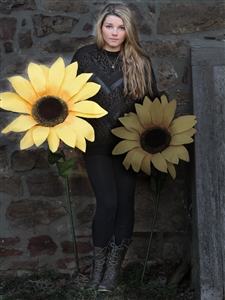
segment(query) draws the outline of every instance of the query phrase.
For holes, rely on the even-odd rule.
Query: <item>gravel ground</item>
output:
[[[163,265],[157,265],[147,268],[142,285],[140,281],[142,273],[142,268],[139,266],[124,269],[121,275],[121,282],[118,288],[113,292],[108,293],[95,290],[91,291],[85,291],[84,286],[88,279],[86,275],[79,274],[77,277],[64,274],[60,274],[56,273],[52,270],[42,270],[41,272],[29,275],[18,277],[7,276],[0,275],[0,299],[3,300],[84,300],[105,300],[109,299],[120,300],[194,300],[195,298],[194,292],[190,286],[190,279],[188,273],[184,276],[178,285],[171,287],[168,283],[171,277],[176,271],[178,265],[172,265],[168,263]]]

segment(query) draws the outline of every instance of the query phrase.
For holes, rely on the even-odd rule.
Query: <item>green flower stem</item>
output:
[[[161,188],[161,181],[158,177],[157,179],[157,196],[155,205],[155,209],[153,221],[152,223],[150,236],[148,246],[147,252],[146,256],[143,270],[142,274],[141,283],[143,282],[144,277],[147,265],[147,263],[151,246],[152,239],[157,216],[159,203]]]
[[[66,191],[68,207],[70,222],[71,231],[73,244],[74,254],[75,258],[76,268],[79,276],[80,272],[78,260],[77,248],[76,244],[76,240],[74,227],[73,216],[71,205],[70,193],[69,186],[69,182],[68,175],[65,179],[66,185]],[[61,152],[63,160],[66,161],[66,158],[64,153],[62,149],[60,152]]]

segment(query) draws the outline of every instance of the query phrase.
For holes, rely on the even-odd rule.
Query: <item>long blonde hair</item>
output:
[[[105,44],[102,34],[102,26],[105,19],[108,15],[114,15],[122,19],[124,23],[126,33],[126,37],[124,42],[121,48],[121,56],[123,60],[123,69],[122,69],[124,77],[124,95],[130,95],[132,98],[137,99],[144,97],[148,93],[152,94],[152,90],[151,65],[150,60],[148,56],[144,53],[141,47],[138,37],[137,29],[135,23],[134,23],[132,14],[129,8],[122,4],[117,3],[115,4],[108,4],[101,12],[99,16],[96,24],[95,33],[95,42],[98,48],[102,50]]]

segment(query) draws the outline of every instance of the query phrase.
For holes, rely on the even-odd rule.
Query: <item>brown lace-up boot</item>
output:
[[[94,255],[92,265],[92,270],[90,278],[88,283],[86,284],[85,289],[89,289],[88,290],[98,287],[103,277],[106,265],[106,262],[108,251],[107,247],[104,248],[94,247],[93,252]]]
[[[107,261],[106,265],[106,269],[102,280],[99,286],[98,291],[112,291],[116,289],[119,283],[119,277],[121,265],[124,258],[128,249],[128,248],[132,241],[128,239],[124,239],[121,244],[121,245],[117,246],[115,243],[115,239],[110,243],[110,247]]]

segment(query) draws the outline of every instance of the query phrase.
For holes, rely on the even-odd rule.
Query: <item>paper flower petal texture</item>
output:
[[[131,165],[134,171],[139,172],[140,169],[148,175],[151,175],[151,164],[161,172],[168,173],[174,178],[176,177],[176,171],[174,165],[178,164],[180,159],[189,162],[189,154],[184,145],[194,142],[192,137],[195,133],[196,129],[192,127],[197,123],[195,116],[191,115],[177,117],[179,118],[174,119],[176,108],[176,100],[168,101],[167,97],[163,95],[160,100],[156,98],[152,101],[146,96],[143,102],[143,105],[135,103],[136,113],[129,113],[119,119],[123,126],[113,129],[112,133],[123,140],[118,143],[114,148],[112,154],[117,155],[127,153],[123,163],[123,164],[127,170]]]
[[[61,140],[70,147],[76,147],[85,152],[86,150],[86,138],[90,141],[94,141],[94,129],[87,121],[80,118],[88,116],[90,118],[99,118],[107,114],[105,110],[93,101],[87,99],[95,95],[100,90],[100,85],[92,82],[87,82],[92,74],[88,73],[77,75],[78,62],[75,62],[66,67],[62,58],[60,56],[53,64],[50,68],[31,62],[28,67],[28,73],[29,81],[21,76],[15,76],[8,79],[10,81],[15,92],[4,92],[0,94],[0,108],[22,114],[1,131],[6,134],[11,131],[18,132],[22,132],[27,131],[20,142],[20,148],[25,149],[35,145],[39,147],[43,142],[47,141],[51,151],[56,152]]]

